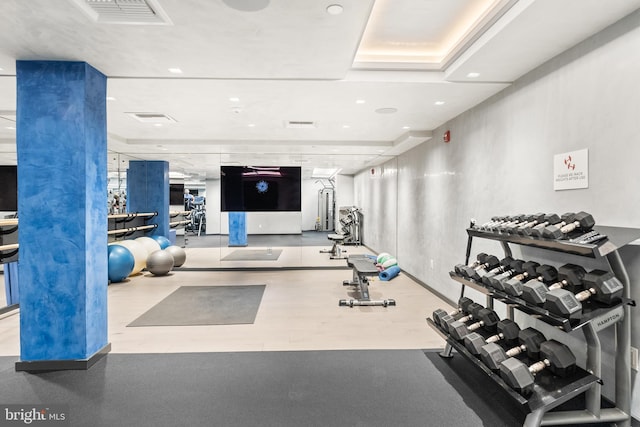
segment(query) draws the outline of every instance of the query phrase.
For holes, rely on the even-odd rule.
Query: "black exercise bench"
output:
[[[355,286],[360,295],[359,299],[343,299],[339,300],[339,306],[347,306],[351,307],[356,306],[396,306],[395,299],[373,300],[370,299],[368,287],[368,278],[379,275],[379,271],[375,264],[375,260],[370,258],[365,255],[350,255],[347,259],[347,265],[352,268],[353,278],[350,282],[347,280],[343,281],[343,286]]]

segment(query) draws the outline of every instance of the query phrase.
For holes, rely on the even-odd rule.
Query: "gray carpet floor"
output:
[[[13,371],[16,358],[0,357],[0,394],[3,404],[68,404],[70,426],[227,426],[231,427],[262,426],[294,427],[305,426],[490,426],[495,427],[515,425],[508,420],[504,422],[485,405],[486,413],[479,413],[483,408],[470,406],[420,350],[374,351],[328,351],[162,354],[110,354],[87,371],[66,371],[32,374]]]
[[[182,286],[132,322],[128,326],[132,327],[149,326],[171,326],[214,325],[249,324],[254,323],[266,285],[235,285],[233,286]]]
[[[342,426],[374,427],[411,426],[466,426],[509,427],[522,425],[526,414],[500,389],[461,357],[442,359],[434,351],[406,350],[263,352],[159,354],[109,354],[87,371],[65,371],[31,374],[14,371],[15,357],[0,357],[0,415],[4,414],[6,405],[66,405],[69,426],[93,427],[132,426],[142,427],[207,426],[237,427],[258,426],[290,427],[311,426],[325,427]]]
[[[282,249],[243,249],[234,251],[228,255],[221,259],[221,261],[277,261],[282,252]]]

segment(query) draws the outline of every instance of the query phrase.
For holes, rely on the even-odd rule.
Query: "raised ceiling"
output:
[[[107,126],[110,150],[129,158],[170,161],[170,169],[202,178],[216,177],[221,163],[302,165],[308,177],[313,167],[341,169],[347,175],[387,160],[429,138],[441,138],[433,130],[508,86],[520,76],[639,8],[640,0],[315,0],[3,0],[0,24],[0,164],[15,164],[16,60],[66,60],[87,62],[108,76]]]

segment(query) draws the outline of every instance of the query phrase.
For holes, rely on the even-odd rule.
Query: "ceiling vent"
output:
[[[176,123],[176,120],[169,116],[161,113],[149,113],[135,112],[125,113],[135,119],[143,123],[157,124],[161,124]]]
[[[98,23],[119,24],[168,25],[172,25],[172,22],[159,5],[156,0],[71,0],[78,6],[93,20]]]
[[[286,128],[295,129],[313,129],[317,127],[316,123],[312,121],[287,121],[285,125]]]

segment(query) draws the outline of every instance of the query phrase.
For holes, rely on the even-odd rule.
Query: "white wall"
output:
[[[397,224],[398,220],[397,213],[398,206],[397,202],[398,178],[397,160],[395,159],[380,166],[375,167],[357,175],[354,180],[354,194],[355,206],[360,207],[363,215],[362,222],[363,244],[375,251],[397,254]]]
[[[221,234],[220,197],[220,179],[210,179],[205,182],[207,198],[205,203],[206,213],[206,234]],[[227,224],[227,234],[228,232],[228,222]]]
[[[383,169],[397,170],[397,193],[395,198],[387,191],[391,186],[384,177],[375,178],[367,171],[355,176],[356,200],[365,207],[365,244],[378,251],[389,251],[390,241],[383,240],[383,232],[392,235],[387,215],[393,216],[397,205],[397,257],[402,268],[453,301],[458,299],[460,288],[447,274],[455,264],[464,261],[467,238],[465,230],[472,217],[484,222],[493,215],[518,213],[584,211],[592,213],[598,224],[640,228],[640,198],[637,193],[640,176],[640,85],[637,80],[640,75],[640,10],[616,24],[531,72],[497,95],[434,131],[434,135],[441,135],[449,128],[451,132],[451,143],[445,144],[437,137],[398,157],[397,161],[382,165]],[[589,189],[553,191],[553,155],[583,148],[589,148]],[[640,300],[640,288],[634,284],[640,279],[640,247],[634,246],[621,251],[632,279],[632,298]],[[614,360],[613,327],[601,332],[606,362]],[[632,346],[640,346],[639,309],[632,309]],[[497,242],[485,242],[475,239],[472,254],[482,251],[502,252]],[[633,416],[640,419],[640,382],[634,375]],[[605,366],[605,394],[611,398],[613,379],[610,366]]]
[[[335,181],[336,190],[335,195],[335,203],[334,222],[337,232],[341,232],[341,226],[339,223],[339,208],[346,206],[356,206],[354,191],[354,177],[346,175],[337,175]]]

